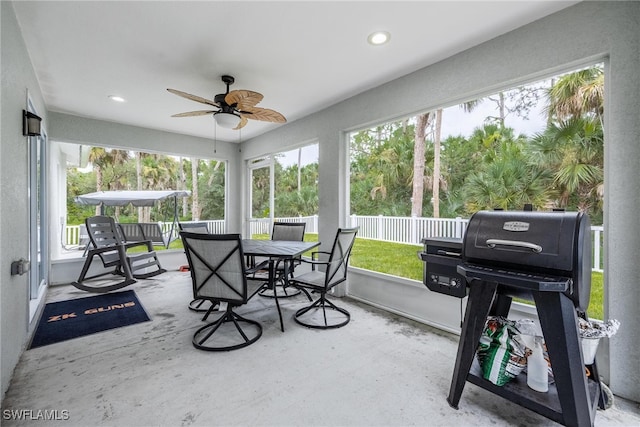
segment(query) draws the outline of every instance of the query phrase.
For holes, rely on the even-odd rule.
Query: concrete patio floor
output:
[[[257,296],[237,312],[261,322],[264,334],[256,344],[236,351],[215,353],[196,350],[191,343],[193,332],[202,325],[201,315],[188,310],[187,305],[191,298],[190,273],[171,271],[149,280],[143,280],[125,289],[133,289],[150,317],[150,321],[29,350],[23,353],[3,403],[2,426],[50,425],[79,426],[187,426],[191,425],[292,426],[548,426],[556,423],[468,383],[457,411],[446,403],[459,337],[344,298],[335,302],[351,311],[351,322],[342,329],[323,331],[307,329],[294,322],[293,313],[307,302],[303,295],[281,301],[286,331],[281,333],[273,299]],[[597,412],[595,426],[640,426],[640,409],[637,404],[616,397],[613,408]],[[55,410],[67,420],[45,421],[7,419],[7,410]],[[90,296],[70,286],[53,286],[48,292],[47,302]]]

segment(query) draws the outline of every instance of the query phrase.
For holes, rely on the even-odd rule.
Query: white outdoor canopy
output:
[[[131,204],[136,207],[143,206],[153,206],[156,201],[162,200],[171,197],[175,199],[179,197],[189,197],[191,193],[185,190],[160,190],[156,191],[150,190],[142,190],[138,191],[133,190],[129,191],[101,191],[78,196],[75,198],[75,202],[82,205],[91,205],[116,206],[124,206]]]

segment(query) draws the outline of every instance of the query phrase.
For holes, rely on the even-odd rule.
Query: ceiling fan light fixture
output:
[[[370,44],[375,45],[382,45],[386,43],[390,40],[390,33],[389,33],[385,31],[377,31],[370,34],[367,39]]]
[[[225,112],[218,112],[214,114],[214,118],[218,126],[225,128],[232,129],[236,128],[239,124],[241,120],[240,116],[236,114]]]

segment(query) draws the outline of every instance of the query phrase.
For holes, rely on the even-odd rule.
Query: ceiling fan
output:
[[[263,94],[248,90],[237,90],[229,91],[229,86],[235,82],[234,76],[224,75],[220,78],[227,85],[226,93],[215,95],[213,102],[208,99],[173,89],[167,89],[169,92],[182,97],[188,99],[215,107],[217,109],[201,110],[188,112],[172,115],[172,117],[188,117],[212,114],[216,122],[219,126],[231,129],[239,129],[245,126],[249,119],[277,123],[285,123],[286,119],[282,114],[274,110],[257,107],[256,106],[263,98]]]

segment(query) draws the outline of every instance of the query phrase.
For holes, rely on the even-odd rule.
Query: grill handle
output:
[[[533,243],[522,241],[517,241],[497,239],[489,239],[485,242],[487,246],[492,249],[496,247],[496,245],[509,246],[521,248],[529,249],[535,253],[541,253],[543,249],[542,246]]]
[[[454,257],[461,257],[461,253],[457,252],[448,251],[442,250],[437,250],[437,255],[440,255]]]

